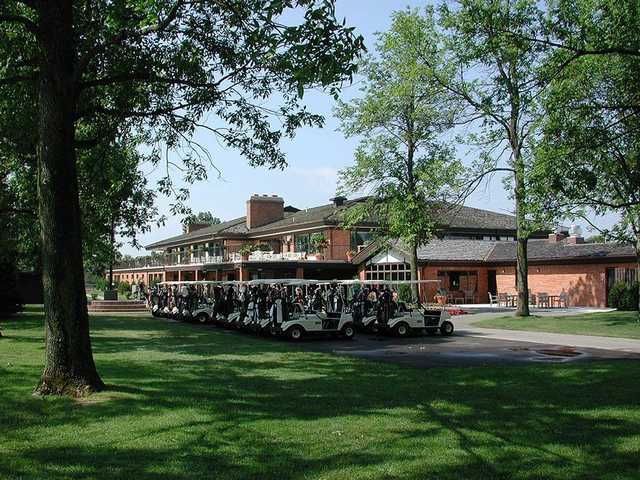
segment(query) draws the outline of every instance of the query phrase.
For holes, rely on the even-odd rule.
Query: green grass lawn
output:
[[[92,328],[96,362],[109,390],[80,401],[64,398],[41,398],[30,395],[40,373],[43,354],[42,317],[34,312],[1,323],[6,338],[0,339],[0,478],[227,479],[528,479],[637,479],[640,466],[640,405],[638,394],[639,362],[628,361],[593,363],[422,370],[306,351],[303,346],[148,318],[122,317],[93,317]]]
[[[524,318],[512,316],[508,316],[491,319],[482,320],[473,324],[478,327],[545,332],[585,335],[607,336],[625,338],[640,339],[640,325],[637,312],[621,312],[616,311],[603,313],[592,313],[580,315],[564,316],[533,316]]]

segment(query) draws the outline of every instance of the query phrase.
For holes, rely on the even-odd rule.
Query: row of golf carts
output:
[[[357,330],[396,335],[402,337],[417,333],[451,335],[455,330],[449,314],[442,306],[409,305],[398,298],[397,290],[400,285],[413,282],[367,281],[339,281],[327,282],[297,279],[230,281],[226,282],[206,281],[164,282],[156,285],[150,292],[151,313],[155,316],[196,323],[212,323],[225,327],[261,334],[275,335],[297,340],[309,335],[322,334],[351,339]]]

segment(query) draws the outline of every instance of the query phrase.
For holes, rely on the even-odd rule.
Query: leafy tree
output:
[[[537,194],[548,210],[565,210],[570,216],[588,219],[593,212],[600,214],[615,212],[621,220],[612,230],[602,232],[606,238],[633,243],[640,258],[640,56],[619,51],[619,46],[640,52],[640,32],[637,28],[629,30],[630,23],[638,22],[638,5],[634,2],[597,2],[581,0],[570,9],[563,1],[554,23],[561,27],[562,44],[585,45],[602,52],[576,55],[575,49],[555,47],[545,66],[546,70],[555,73],[554,79],[542,98],[545,114],[541,123],[540,144],[536,151],[535,183]],[[640,262],[637,273],[640,279]]]
[[[196,224],[216,225],[222,223],[221,219],[218,217],[214,217],[210,211],[205,211],[203,212],[199,212],[196,214],[191,214],[185,217],[182,222],[183,226],[183,233],[186,233],[189,225]]]
[[[239,149],[252,165],[284,166],[285,158],[278,146],[282,136],[292,136],[299,125],[322,125],[322,118],[307,111],[300,101],[306,87],[325,87],[336,95],[342,81],[350,79],[356,68],[353,60],[363,48],[362,39],[334,17],[334,0],[155,0],[136,2],[49,0],[11,0],[0,3],[0,86],[3,99],[22,98],[38,119],[37,142],[38,214],[41,228],[46,334],[45,368],[36,392],[79,395],[104,388],[92,356],[84,288],[78,174],[78,149],[96,141],[97,125],[125,122],[153,146],[153,161],[174,162],[160,152],[180,149],[181,168],[188,182],[204,178],[212,159],[191,139],[195,129],[204,128],[228,146]],[[165,193],[176,192],[179,205],[189,191],[175,188],[169,175],[158,187]],[[219,120],[215,126],[201,124],[204,113],[212,112]],[[281,128],[272,128],[273,117],[279,118]],[[1,114],[11,116],[11,110],[2,107]]]
[[[489,2],[482,0],[458,0],[453,8],[444,2],[440,9],[440,21],[443,36],[442,47],[447,53],[442,65],[433,64],[435,75],[450,95],[465,106],[457,121],[476,128],[470,136],[470,142],[481,150],[475,173],[467,184],[467,190],[472,191],[484,178],[496,172],[507,173],[505,184],[514,198],[517,227],[517,260],[518,316],[529,316],[527,245],[530,234],[540,228],[540,223],[532,221],[540,218],[541,210],[527,195],[528,184],[527,180],[532,164],[532,141],[534,137],[534,123],[539,115],[538,95],[544,86],[544,80],[539,72],[546,48],[534,39],[544,24],[544,16],[534,0],[497,0]]]
[[[577,59],[590,56],[625,56],[640,57],[640,51],[637,47],[637,33],[640,26],[640,7],[635,0],[556,0],[546,2],[547,12],[546,22],[538,32],[509,31],[508,33],[528,41],[533,41],[542,45],[549,50],[562,50],[563,61],[555,67],[557,72]]]
[[[22,307],[22,303],[17,290],[16,278],[16,260],[17,244],[10,235],[12,231],[11,225],[13,222],[12,201],[10,193],[6,190],[6,177],[0,175],[0,284],[2,287],[0,290],[0,314],[11,314],[19,311]],[[0,337],[2,337],[2,333],[0,329]]]
[[[83,252],[85,267],[96,274],[103,274],[107,266],[109,271],[108,289],[113,289],[113,266],[123,239],[127,240],[134,246],[139,246],[136,236],[149,230],[151,224],[157,217],[158,212],[155,206],[155,192],[147,186],[147,180],[140,167],[144,159],[138,150],[135,137],[127,134],[119,135],[110,141],[102,141],[93,149],[81,152],[78,156],[78,168],[80,192],[80,201],[83,221]]]
[[[339,186],[341,193],[366,192],[369,196],[367,201],[351,208],[346,215],[344,224],[351,226],[370,218],[373,211],[383,226],[379,233],[385,238],[400,238],[409,246],[412,280],[418,280],[417,248],[431,239],[437,226],[437,215],[451,206],[446,202],[455,194],[456,181],[462,169],[451,147],[439,139],[452,125],[453,114],[448,105],[442,102],[444,89],[433,77],[429,65],[440,61],[438,51],[433,49],[431,41],[435,27],[431,11],[423,18],[415,11],[408,10],[394,13],[390,31],[378,35],[376,47],[377,57],[369,56],[363,61],[361,70],[364,76],[361,89],[362,97],[347,103],[340,103],[337,112],[342,130],[349,137],[356,136],[361,139],[355,154],[355,165],[340,171]],[[412,297],[417,302],[419,295],[418,284],[412,284]]]

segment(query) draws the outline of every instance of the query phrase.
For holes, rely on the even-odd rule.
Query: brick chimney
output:
[[[208,227],[210,225],[206,223],[192,223],[187,226],[187,233],[191,233],[198,230]]]
[[[260,195],[254,194],[246,203],[246,224],[249,229],[255,228],[284,218],[284,200],[280,197],[276,195]]]
[[[567,243],[570,244],[576,245],[577,244],[582,244],[584,243],[584,239],[582,235],[582,229],[577,225],[572,225],[570,231],[570,235],[567,240]]]
[[[548,239],[549,243],[557,243],[565,239],[566,238],[565,234],[564,234],[560,232],[556,232],[549,234]]]

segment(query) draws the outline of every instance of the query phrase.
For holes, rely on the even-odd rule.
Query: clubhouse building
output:
[[[137,282],[207,280],[247,280],[263,278],[278,278],[398,280],[410,280],[409,255],[399,241],[382,248],[371,240],[376,227],[375,216],[351,229],[341,228],[344,211],[363,199],[332,198],[329,204],[302,210],[285,204],[280,196],[254,195],[246,202],[246,215],[217,225],[190,225],[186,233],[148,245],[151,255],[118,264],[114,269],[114,281]],[[489,294],[515,294],[516,225],[515,216],[467,207],[457,207],[441,214],[438,220],[438,238],[419,248],[419,279],[440,281],[421,285],[422,300],[431,301],[439,288],[445,290],[451,301],[457,303],[488,303]],[[633,282],[636,277],[636,255],[632,245],[586,243],[578,233],[541,231],[533,234],[529,243],[529,288],[533,294],[567,295],[569,305],[606,307],[609,288],[618,281]],[[321,233],[325,241],[320,251],[314,251],[314,237]]]

